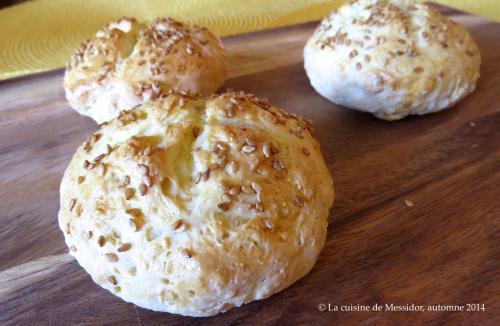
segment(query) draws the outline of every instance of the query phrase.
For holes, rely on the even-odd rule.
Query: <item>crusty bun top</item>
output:
[[[244,93],[229,92],[206,100],[175,94],[122,113],[95,133],[78,149],[64,175],[60,188],[61,201],[59,224],[71,253],[98,284],[126,300],[150,309],[194,316],[213,315],[250,301],[264,298],[285,288],[304,275],[312,268],[325,242],[328,212],[333,202],[332,180],[323,160],[318,143],[312,138],[310,122],[270,105],[267,101]]]
[[[227,77],[227,66],[224,49],[219,39],[205,28],[186,25],[171,18],[158,18],[148,26],[142,24],[131,18],[124,18],[108,24],[96,33],[95,37],[82,44],[68,62],[64,82],[67,98],[70,104],[80,113],[91,117],[99,123],[110,120],[118,115],[120,110],[127,109],[166,93],[170,90],[188,91],[194,94],[209,95],[221,86]]]
[[[304,53],[306,70],[313,85],[321,94],[338,104],[373,113],[379,117],[390,120],[401,118],[409,114],[422,114],[440,110],[453,104],[474,90],[479,75],[480,55],[474,40],[465,29],[427,5],[408,0],[352,0],[324,19],[308,42]]]

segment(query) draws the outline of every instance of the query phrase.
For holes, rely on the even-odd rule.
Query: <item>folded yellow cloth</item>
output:
[[[189,23],[204,26],[221,36],[316,20],[320,19],[341,4],[344,0],[167,0],[144,0],[140,1],[122,0],[87,0],[83,1],[65,0],[36,0],[0,10],[0,80],[63,67],[73,50],[84,40],[91,36],[106,23],[122,16],[134,17],[141,21],[149,21],[159,16],[170,16]],[[500,20],[500,0],[439,0],[440,3],[495,19]]]

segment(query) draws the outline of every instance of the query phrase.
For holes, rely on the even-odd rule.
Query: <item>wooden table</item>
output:
[[[383,122],[368,115],[337,107],[322,98],[310,87],[302,66],[302,48],[316,23],[232,37],[224,39],[230,57],[231,77],[224,87],[245,90],[270,99],[273,103],[313,120],[324,156],[335,182],[336,200],[331,214],[327,242],[318,262],[312,272],[288,289],[266,300],[252,303],[212,318],[197,319],[152,312],[124,302],[97,286],[69,255],[56,222],[58,209],[59,185],[63,172],[76,148],[98,125],[72,111],[63,97],[62,70],[0,83],[0,325],[134,324],[143,325],[168,324],[289,324],[302,323],[319,325],[344,324],[419,324],[427,322],[472,325],[500,325],[500,24],[445,9],[447,14],[468,27],[477,41],[483,57],[481,76],[477,90],[454,108],[438,114],[411,118],[392,123]],[[485,304],[486,312],[319,312],[319,303],[341,306],[385,304],[448,305]],[[413,208],[404,204],[405,199],[414,202]]]

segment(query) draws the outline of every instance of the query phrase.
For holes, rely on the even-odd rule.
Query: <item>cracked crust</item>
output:
[[[210,316],[254,300],[263,299],[287,287],[311,270],[325,242],[328,212],[333,203],[333,184],[317,143],[310,134],[311,126],[308,121],[270,105],[266,100],[245,93],[229,92],[205,100],[177,94],[125,111],[94,134],[78,149],[64,175],[61,185],[61,208],[59,214],[59,224],[71,253],[97,283],[125,300],[150,309],[192,316]]]

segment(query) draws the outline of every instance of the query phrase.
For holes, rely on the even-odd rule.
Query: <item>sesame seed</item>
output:
[[[83,163],[83,168],[88,170],[89,166],[90,166],[90,162],[87,160],[86,159]]]
[[[112,147],[108,144],[106,146],[106,154],[108,154],[109,155],[112,151]]]
[[[266,218],[262,220],[262,222],[265,228],[267,229],[271,229],[273,228],[273,224],[272,223],[269,219]]]
[[[134,217],[130,219],[129,220],[129,225],[135,233],[141,229],[142,225],[142,224],[139,219],[139,217]]]
[[[251,186],[256,192],[262,192],[263,189],[262,188],[260,185],[254,182],[253,183],[252,181]]]
[[[200,171],[199,173],[197,173],[193,180],[194,183],[197,184],[200,182],[202,174]]]
[[[173,230],[177,230],[182,231],[184,230],[186,226],[184,221],[185,220],[179,219],[172,223],[171,229]]]
[[[279,149],[275,146],[273,145],[275,144],[272,144],[270,145],[271,153],[272,154],[274,155],[279,153]]]
[[[273,169],[277,170],[279,171],[284,169],[285,167],[285,166],[282,161],[277,160],[279,161],[274,161],[272,164]]]
[[[142,211],[140,209],[136,208],[130,208],[125,211],[126,214],[133,216],[140,216],[142,215]]]
[[[416,73],[422,73],[424,70],[424,68],[420,66],[417,67],[413,69],[415,70],[412,70]]]
[[[151,147],[149,146],[147,146],[145,150],[144,148],[143,155],[147,156],[151,155],[152,151]]]
[[[142,197],[143,196],[147,193],[147,186],[144,184],[140,184],[138,188],[139,193]]]
[[[118,252],[123,252],[128,251],[131,247],[132,245],[129,243],[124,243],[120,245],[117,249]]]
[[[211,170],[207,170],[201,174],[201,180],[203,181],[207,181],[209,177],[210,171]]]
[[[349,54],[349,58],[351,59],[358,55],[358,51],[356,50],[352,50]]]
[[[125,186],[129,185],[130,183],[130,176],[126,175],[128,176],[125,176],[122,182],[122,185]]]
[[[112,253],[106,253],[105,255],[106,259],[110,262],[117,262],[118,260],[118,256],[116,254]]]
[[[139,171],[144,175],[147,175],[149,172],[149,167],[147,165],[143,164],[138,164]]]
[[[135,194],[135,190],[132,188],[126,188],[125,191],[125,196],[126,200],[127,200],[131,199],[134,195]]]
[[[365,62],[368,63],[371,61],[371,56],[367,55],[365,55],[364,58]]]
[[[107,279],[108,282],[114,285],[117,285],[118,283],[115,277],[113,276],[108,276]]]
[[[262,203],[263,202],[258,201],[255,205],[255,210],[259,212],[265,211],[264,210]]]
[[[217,203],[217,207],[223,211],[224,211],[224,212],[229,210],[229,203],[225,202],[223,202],[218,204]]]
[[[144,183],[147,187],[151,187],[153,185],[153,181],[151,177],[146,175],[142,177],[143,185]]]
[[[247,194],[254,194],[255,192],[255,191],[251,186],[247,185],[243,185],[241,188],[242,191]]]
[[[98,242],[99,247],[103,247],[105,245],[106,241],[106,237],[102,235],[100,237],[99,235]]]
[[[303,147],[302,150],[303,154],[307,156],[310,156],[310,152],[307,148]]]
[[[70,213],[74,208],[76,204],[76,198],[72,198],[70,201],[69,209]]]
[[[223,194],[222,198],[222,202],[225,202],[230,203],[231,201],[231,199],[229,195],[227,194]]]
[[[233,196],[239,194],[241,191],[241,187],[239,186],[235,186],[231,188],[230,188],[228,192],[230,196],[231,195]]]
[[[94,162],[98,162],[104,158],[106,154],[101,154],[97,156],[94,160]]]
[[[70,230],[71,232],[70,228],[70,224],[68,223],[66,223],[65,232],[66,234],[70,234]]]
[[[255,147],[255,146],[248,145],[244,145],[243,147],[242,145],[241,151],[245,154],[250,154],[254,152],[256,148]]]
[[[410,200],[406,199],[405,198],[404,203],[407,207],[413,207],[414,205],[414,203]]]
[[[181,251],[182,256],[186,258],[190,258],[192,257],[192,253],[189,249],[185,248],[184,247]]]
[[[103,177],[105,175],[106,171],[106,165],[103,163],[99,164],[98,163],[97,170],[97,174],[101,177]]]
[[[358,71],[362,69],[362,67],[361,63],[358,62],[358,64],[357,62],[355,67],[357,71],[358,69]]]
[[[471,128],[475,128],[477,126],[476,122],[472,121],[469,123],[469,125]]]
[[[262,148],[263,154],[266,158],[269,158],[271,154],[271,149],[269,143],[265,143]]]
[[[83,176],[79,176],[77,179],[77,183],[79,184],[83,183],[83,182],[85,179],[85,177]]]

